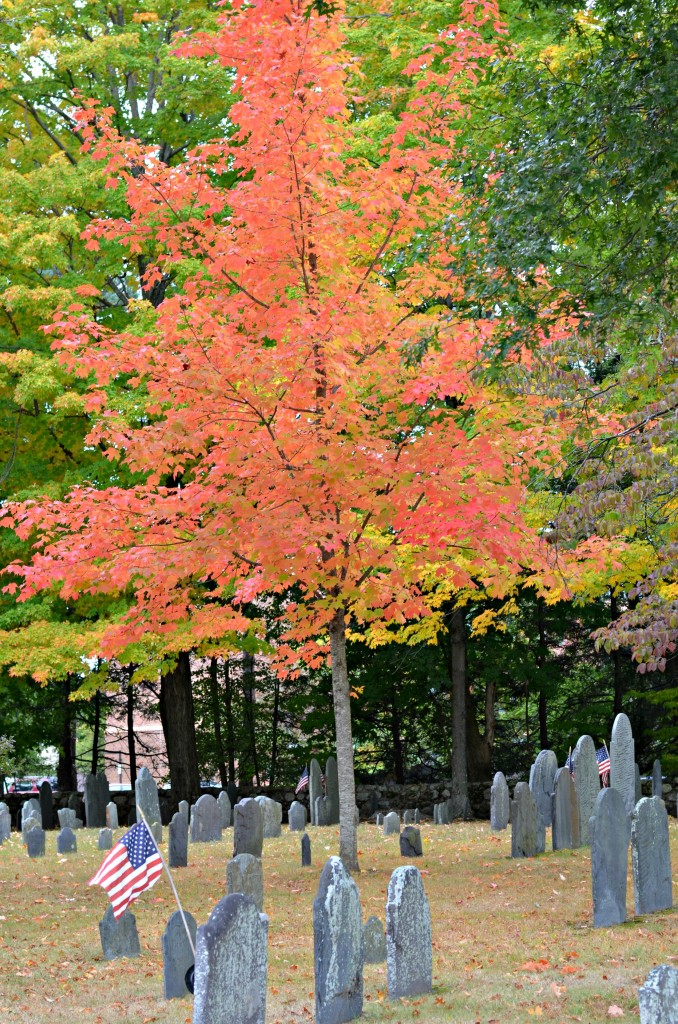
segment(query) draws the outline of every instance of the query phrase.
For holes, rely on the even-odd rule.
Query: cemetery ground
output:
[[[678,962],[678,910],[633,918],[633,888],[629,869],[627,924],[610,929],[593,929],[589,848],[546,854],[531,860],[510,860],[511,832],[492,833],[486,821],[437,827],[422,822],[424,856],[417,859],[432,912],[434,992],[429,996],[390,1003],[386,991],[386,964],[365,965],[364,1019],[368,1021],[473,1024],[510,1024],[535,1020],[592,1024],[616,1018],[638,1019],[637,990],[654,964]],[[181,1024],[192,1019],[192,1001],[162,999],[161,934],[175,906],[166,877],[133,904],[142,950],[139,959],[104,961],[97,926],[108,904],[104,891],[86,884],[105,855],[96,850],[96,830],[78,831],[78,854],[59,858],[55,851],[55,832],[48,833],[46,857],[30,861],[17,833],[0,848],[0,1024],[71,1024],[75,1019],[83,1024]],[[338,848],[338,828],[309,829],[313,851],[313,868],[300,868],[300,833],[288,833],[264,843],[265,910],[270,917],[267,1024],[314,1020],[312,906],[322,865]],[[189,846],[189,867],[173,872],[184,906],[202,924],[225,891],[226,863],[232,852],[232,829],[218,842]],[[358,878],[364,920],[373,913],[384,919],[387,884],[392,870],[401,863],[397,835],[385,837],[372,823],[359,826],[361,873]],[[678,822],[669,818],[674,879],[678,865]]]

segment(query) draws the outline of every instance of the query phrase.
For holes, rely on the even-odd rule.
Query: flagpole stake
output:
[[[141,818],[147,829],[167,875],[182,919],[193,955],[195,961],[196,951],[181,902],[173,879],[168,866],[161,852],[153,834],[152,830],[148,824],[141,808],[137,806],[137,813]]]

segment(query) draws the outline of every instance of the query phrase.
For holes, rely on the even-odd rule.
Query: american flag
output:
[[[570,750],[567,757],[565,762],[565,766],[569,771],[571,776],[574,777],[574,768],[571,751]]]
[[[610,762],[610,757],[607,748],[604,746],[596,750],[596,758],[598,765],[599,776],[600,776],[604,787],[609,786]]]
[[[304,768],[297,786],[295,790],[295,795],[299,794],[299,793],[308,788],[309,780],[308,768],[305,766]]]
[[[162,860],[146,824],[142,821],[134,825],[107,855],[98,871],[88,883],[100,885],[108,894],[115,919],[120,918],[130,904],[144,891],[151,888],[162,874]]]

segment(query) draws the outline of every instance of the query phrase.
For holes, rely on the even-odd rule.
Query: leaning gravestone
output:
[[[88,828],[100,828],[106,826],[106,806],[110,798],[109,785],[104,773],[99,773],[95,775],[91,773],[85,776],[84,787],[85,820]]]
[[[177,867],[186,867],[188,862],[188,821],[187,816],[177,811],[173,816],[169,826],[168,857],[170,868]]]
[[[364,951],[362,918],[358,888],[338,857],[331,857],[323,868],[319,881],[318,894],[313,904],[316,1024],[338,1024],[358,1017],[362,1014],[363,996],[363,969]]]
[[[107,851],[112,849],[113,841],[113,834],[111,828],[104,828],[99,831],[97,847],[99,851]]]
[[[203,794],[194,805],[191,823],[191,833],[190,837],[192,843],[203,842],[214,842],[222,839],[222,821],[221,810],[216,799],[210,794]]]
[[[36,827],[29,830],[26,836],[26,844],[28,855],[31,859],[45,856],[45,832],[37,823]]]
[[[213,910],[207,923],[197,928],[195,968],[193,1024],[265,1024],[267,959],[268,920],[265,915],[260,915],[252,899],[239,893],[234,893],[224,897]]]
[[[616,716],[612,729],[610,745],[610,787],[616,790],[621,794],[627,816],[631,816],[634,811],[636,800],[635,759],[635,746],[630,721],[625,714],[621,713]]]
[[[116,922],[114,915],[112,905],[109,903],[103,918],[99,923],[100,936],[103,954],[106,961],[125,957],[132,958],[140,956],[141,952],[134,914],[127,909]]]
[[[309,768],[309,783],[308,787],[309,797],[310,821],[312,825],[316,825],[315,812],[316,800],[323,795],[323,791],[321,779],[321,771],[319,763],[316,759],[312,759]]]
[[[301,857],[302,867],[311,866],[312,862],[311,849],[311,844],[310,839],[307,833],[304,833],[301,840]]]
[[[262,863],[260,859],[248,854],[240,854],[228,862],[226,868],[226,886],[227,894],[234,893],[241,893],[252,898],[259,912],[263,912],[263,897],[264,893]]]
[[[230,827],[231,823],[231,804],[227,792],[222,790],[218,795],[217,800],[221,813],[221,821],[222,829],[226,829]]]
[[[527,858],[536,856],[539,851],[538,831],[543,828],[538,809],[528,784],[524,782],[518,782],[514,790],[514,798],[511,804],[512,845],[511,852],[511,858]]]
[[[432,987],[432,944],[429,906],[419,871],[415,867],[407,865],[395,869],[389,882],[386,909],[386,935],[388,994],[390,999],[414,996],[430,992]]]
[[[325,775],[327,807],[328,825],[339,824],[339,787],[337,762],[335,756],[329,756],[326,763]]]
[[[263,821],[261,808],[255,799],[245,798],[234,806],[234,857],[242,853],[248,853],[261,859],[263,848]]]
[[[506,829],[509,823],[510,797],[508,785],[505,777],[502,772],[496,772],[491,787],[490,816],[491,830],[498,831]]]
[[[57,836],[56,846],[58,855],[63,855],[77,852],[77,841],[75,833],[72,829],[67,827],[60,830]]]
[[[135,785],[135,800],[137,810],[141,812],[149,825],[156,824],[161,824],[161,815],[157,785],[149,769],[143,766],[139,771]],[[142,820],[141,814],[137,813],[136,818],[137,822]]]
[[[54,814],[52,789],[50,783],[44,779],[39,788],[39,800],[41,811],[41,815],[42,829],[47,830],[52,829],[54,824]]]
[[[266,796],[259,796],[255,798],[261,807],[263,827],[263,838],[278,838],[282,833],[282,805]]]
[[[306,810],[304,805],[295,800],[290,806],[288,813],[288,823],[290,831],[297,831],[304,832],[306,825]]]
[[[627,816],[623,797],[617,789],[603,788],[599,793],[589,825],[591,845],[591,860],[594,927],[606,927],[623,923],[626,919],[626,895],[629,833]]]
[[[384,927],[381,921],[377,916],[373,915],[365,922],[363,927],[364,943],[364,963],[380,963],[386,961],[386,941]]]
[[[529,785],[533,798],[540,813],[544,826],[550,826],[552,822],[552,800],[556,772],[558,768],[557,758],[553,750],[541,750],[538,755],[531,769]]]
[[[565,849],[575,849],[579,847],[579,814],[575,789],[574,781],[567,766],[557,770],[554,782],[554,789],[552,819],[552,847],[554,851]]]
[[[640,1024],[678,1024],[678,968],[663,964],[653,968],[649,973],[644,984],[639,990]]]
[[[661,797],[641,798],[636,806],[632,821],[631,837],[632,853],[632,869],[635,899],[635,912],[639,915],[672,908],[672,883],[667,809]]]
[[[116,830],[119,826],[119,821],[117,804],[110,800],[106,807],[106,827],[112,830]]]
[[[400,830],[400,818],[397,812],[391,811],[384,817],[383,826],[383,835],[399,834]]]
[[[661,760],[655,758],[652,771],[652,796],[663,798],[663,786]]]
[[[179,909],[170,916],[162,938],[163,968],[163,994],[165,999],[182,998],[190,994],[185,983],[186,972],[194,963],[194,956],[186,929],[186,924],[195,947],[197,925],[191,913],[184,911],[185,924]]]
[[[572,761],[579,818],[579,839],[581,845],[588,846],[590,841],[589,832],[589,820],[592,814],[596,799],[600,790],[600,780],[594,742],[590,736],[586,735],[580,737],[572,754]]]
[[[0,802],[0,843],[10,839],[11,835],[11,816],[8,805],[4,802]]]
[[[329,820],[330,814],[330,804],[327,797],[322,795],[316,798],[314,813],[314,824],[319,827],[329,826],[330,822]]]
[[[421,834],[419,829],[412,825],[407,825],[400,834],[400,852],[403,857],[418,857],[423,855]]]

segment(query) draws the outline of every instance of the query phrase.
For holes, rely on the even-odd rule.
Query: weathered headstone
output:
[[[257,796],[256,799],[260,806],[262,812],[263,834],[263,839],[272,838],[278,838],[282,833],[282,805],[266,796]]]
[[[135,785],[135,802],[137,810],[141,812],[149,825],[157,823],[161,825],[161,815],[157,785],[149,769],[144,766],[139,770]],[[136,820],[141,821],[141,814],[137,813]]]
[[[591,860],[594,927],[606,927],[622,923],[626,920],[626,895],[629,831],[626,811],[622,794],[615,788],[603,788],[598,795],[589,824],[591,847]]]
[[[567,766],[558,769],[555,776],[552,817],[552,847],[554,851],[564,849],[575,849],[579,847],[579,813],[574,781]]]
[[[402,823],[404,826],[413,825],[413,809],[405,809],[402,816]]]
[[[252,899],[239,893],[234,893],[224,897],[213,910],[207,923],[197,928],[193,1024],[265,1024],[268,920],[265,915],[260,915]]]
[[[335,756],[331,756],[327,759],[325,771],[325,777],[328,825],[339,824],[339,787],[337,762]]]
[[[60,828],[67,828],[75,829],[77,820],[75,811],[70,808],[63,808],[58,810],[57,814],[59,822]]]
[[[191,823],[191,843],[220,841],[222,837],[222,825],[221,810],[216,799],[210,794],[203,794],[194,805]]]
[[[414,824],[418,825],[419,823],[420,825],[420,813],[419,808],[415,808],[414,815]]]
[[[170,917],[162,937],[163,969],[163,994],[165,999],[182,998],[189,994],[185,981],[186,972],[194,963],[194,956],[186,930],[187,925],[194,947],[197,928],[195,920],[191,914],[184,910],[185,925],[180,911],[176,910]]]
[[[75,833],[72,829],[67,827],[60,830],[57,835],[56,845],[58,854],[63,855],[77,852],[77,841]]]
[[[663,964],[653,968],[649,973],[644,984],[639,990],[640,1024],[678,1024],[678,968]]]
[[[184,800],[180,800],[178,804],[178,812],[185,816],[188,823],[190,812],[190,807],[188,801]]]
[[[527,858],[536,856],[539,851],[539,844],[538,833],[541,825],[543,830],[543,823],[528,783],[518,782],[514,790],[514,798],[511,804],[512,847],[511,854],[513,858]]]
[[[380,963],[386,961],[386,940],[384,927],[381,921],[377,916],[373,915],[365,922],[363,927],[364,943],[364,963]]]
[[[391,811],[384,817],[383,826],[383,835],[395,834],[399,834],[400,830],[400,818],[397,812]]]
[[[390,999],[414,996],[430,992],[432,987],[432,944],[429,906],[419,871],[412,865],[395,868],[389,882],[386,909],[386,936],[388,992]]]
[[[106,826],[106,807],[110,797],[108,780],[103,772],[95,775],[91,773],[85,776],[84,787],[85,820],[88,828],[98,828]]]
[[[22,828],[22,842],[25,846],[27,842],[28,833],[32,830],[41,828],[41,818],[38,812],[34,814],[30,815],[23,821]]]
[[[236,892],[252,897],[259,912],[263,912],[263,896],[264,892],[262,863],[260,859],[248,854],[241,854],[226,863],[226,886],[227,894]]]
[[[586,735],[580,737],[572,753],[572,761],[579,818],[580,845],[588,846],[590,841],[589,832],[589,820],[593,812],[595,801],[600,790],[600,780],[594,742],[590,736]]]
[[[113,843],[113,834],[111,828],[104,828],[99,831],[98,840],[98,851],[107,851],[112,849]]]
[[[315,812],[314,817],[316,826],[321,827],[328,826],[330,823],[329,819],[330,811],[330,805],[327,796],[320,796],[316,798],[315,805]]]
[[[375,823],[377,827],[383,827],[384,817],[384,815],[380,813],[377,813],[375,817]]]
[[[363,931],[359,893],[357,886],[338,857],[331,857],[323,868],[319,881],[318,894],[313,904],[316,1024],[338,1024],[361,1016],[363,1001],[363,966],[364,954]]]
[[[140,956],[141,952],[134,914],[127,909],[116,922],[110,902],[102,919],[99,923],[99,929],[103,955],[106,960],[122,958],[134,958]]]
[[[312,862],[311,847],[310,839],[307,833],[304,833],[301,839],[301,857],[302,867],[311,866]]]
[[[28,855],[30,859],[41,857],[45,855],[45,832],[38,823],[34,828],[30,829],[26,835],[26,845]]]
[[[420,830],[412,825],[407,825],[400,834],[400,852],[402,857],[418,857],[423,855],[422,842]]]
[[[0,802],[0,843],[10,839],[11,835],[11,816],[8,805],[4,802]]]
[[[639,915],[672,908],[672,883],[667,809],[661,797],[643,798],[637,803],[632,820],[631,838],[632,852],[632,867],[635,901],[635,912]]]
[[[43,829],[48,830],[52,829],[54,824],[54,814],[52,789],[50,783],[44,779],[39,788],[39,800],[41,811],[41,820]]]
[[[541,750],[531,768],[529,787],[536,805],[541,815],[544,826],[550,826],[552,822],[552,800],[556,772],[558,768],[557,758],[553,750]]]
[[[663,799],[663,785],[661,761],[658,758],[653,762],[652,777],[652,796],[656,796]]]
[[[289,807],[288,816],[289,831],[304,831],[306,826],[306,809],[303,804],[295,800]]]
[[[30,818],[36,818],[41,825],[41,809],[39,801],[34,798],[30,798],[24,802],[21,809],[21,826],[23,831],[25,822]]]
[[[187,816],[180,812],[176,812],[173,816],[169,826],[168,854],[169,868],[187,867],[188,862],[188,821]]]
[[[117,804],[110,800],[106,807],[106,827],[112,830],[118,829],[119,825],[119,821]]]
[[[610,745],[610,787],[618,791],[622,796],[627,816],[631,816],[634,811],[636,800],[635,763],[635,746],[630,722],[626,714],[620,713],[616,716],[612,729]]]
[[[490,812],[490,822],[492,831],[500,831],[506,829],[509,821],[510,799],[509,788],[505,777],[502,772],[496,772],[491,787]]]
[[[255,799],[245,798],[233,807],[234,817],[234,857],[242,853],[249,853],[256,857],[261,858],[263,849],[263,821],[261,808]]]
[[[321,771],[319,763],[316,759],[312,759],[309,768],[309,783],[308,787],[309,797],[310,821],[313,826],[317,824],[315,818],[316,800],[323,795],[323,791],[321,779]]]
[[[221,821],[222,829],[228,829],[231,825],[231,804],[227,792],[222,790],[217,797],[217,802],[219,806],[221,814]]]

